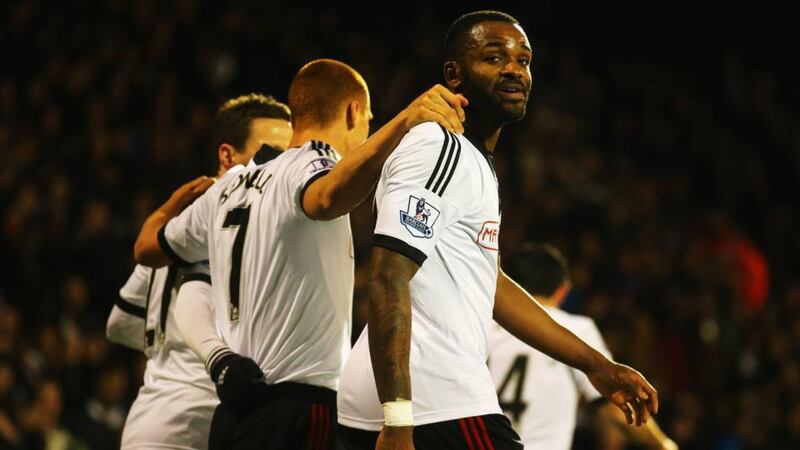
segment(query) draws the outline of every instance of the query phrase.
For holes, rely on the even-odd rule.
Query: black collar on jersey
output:
[[[493,161],[493,153],[488,151],[488,149],[485,145],[484,141],[476,136],[474,133],[469,130],[465,130],[463,136],[468,139],[471,144],[479,150],[486,160],[495,179],[496,183],[498,183],[498,192],[499,190],[499,184]],[[498,202],[500,210],[502,211],[502,204],[498,195]]]
[[[262,144],[260,148],[256,153],[253,158],[254,163],[258,165],[263,164],[281,155],[281,151],[273,147],[266,144]]]
[[[487,161],[489,165],[491,170],[496,178],[496,174],[493,161],[493,153],[489,151],[485,144],[483,140],[479,138],[470,130],[465,130],[463,136],[476,148],[480,151]]]
[[[492,154],[485,145],[484,140],[480,139],[473,131],[469,130],[465,130],[463,136],[469,140],[471,144],[479,150],[485,156],[491,156]]]

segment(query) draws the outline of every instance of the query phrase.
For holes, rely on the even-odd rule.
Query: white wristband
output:
[[[385,425],[392,427],[413,426],[413,420],[412,401],[398,398],[392,402],[386,402],[382,404],[385,421]]]

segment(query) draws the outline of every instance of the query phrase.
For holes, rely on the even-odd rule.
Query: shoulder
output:
[[[446,141],[451,142],[454,135],[441,126],[434,122],[424,122],[413,127],[405,134],[389,159],[390,160],[401,156],[416,155],[418,159],[434,159],[439,155],[435,150],[442,148]]]
[[[282,163],[286,163],[297,160],[305,155],[309,155],[315,153],[305,146],[297,147],[290,148],[284,151],[278,156],[269,162]]]
[[[444,138],[444,137],[447,132],[442,126],[435,122],[424,122],[414,126],[408,131],[407,135],[417,136],[440,140]]]
[[[445,180],[449,180],[458,165],[461,152],[461,143],[455,135],[434,122],[426,122],[413,127],[402,139],[390,157],[386,161],[384,175],[389,178],[399,176],[404,178],[410,177],[426,184],[426,188],[433,190],[438,181],[439,191],[445,184]]]
[[[293,174],[298,173],[305,174],[307,170],[309,174],[329,170],[335,165],[339,158],[338,153],[325,144],[313,145],[311,144],[316,141],[311,141],[302,146],[289,149],[283,152],[281,156],[272,161],[278,165],[275,170],[275,174],[279,175],[288,171]]]

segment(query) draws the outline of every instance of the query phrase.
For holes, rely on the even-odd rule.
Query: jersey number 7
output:
[[[236,208],[229,210],[225,217],[223,224],[223,228],[227,228],[238,227],[232,248],[231,263],[231,268],[229,280],[229,295],[230,299],[229,310],[229,317],[231,321],[239,321],[240,288],[241,270],[244,243],[248,225],[250,212],[250,205],[242,208]]]

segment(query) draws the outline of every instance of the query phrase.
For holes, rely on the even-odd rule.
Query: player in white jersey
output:
[[[158,269],[137,265],[124,287],[108,319],[107,334],[110,340],[144,352],[148,358],[143,384],[129,412],[123,431],[121,449],[169,448],[174,449],[207,449],[212,415],[219,401],[201,360],[188,347],[175,322],[181,304],[189,303],[191,315],[213,316],[210,292],[210,277],[207,263],[200,263],[186,266],[171,265]],[[218,155],[220,176],[233,166],[247,163],[260,148],[259,158],[275,152],[270,147],[284,148],[288,145],[292,132],[288,107],[267,96],[251,94],[226,101],[218,110],[212,128],[212,146]],[[176,202],[189,204],[195,196],[185,186],[175,194]]]
[[[624,415],[604,399],[583,372],[567,366],[532,348],[495,324],[490,332],[489,343],[490,350],[489,367],[497,387],[500,406],[519,432],[527,450],[567,450],[571,448],[578,406],[581,399],[591,404],[592,410],[607,428],[618,427],[633,442],[650,449],[677,450],[676,444],[664,435],[654,419],[641,427],[626,427]],[[612,357],[592,318],[567,313],[559,308],[571,288],[567,272],[567,262],[556,248],[545,245],[526,245],[513,259],[508,267],[509,273],[542,304],[551,317],[607,357]]]
[[[205,360],[221,401],[211,431],[228,436],[225,448],[327,448],[333,443],[332,432],[336,423],[335,396],[341,368],[349,351],[353,273],[352,239],[347,214],[371,191],[387,156],[411,126],[434,118],[461,132],[462,98],[439,86],[428,91],[366,141],[371,116],[368,89],[360,75],[344,63],[320,59],[307,64],[294,77],[288,94],[295,132],[290,149],[272,161],[227,174],[181,214],[161,208],[144,225],[135,249],[137,261],[157,266],[171,260],[197,261],[210,258],[216,319],[223,339],[216,341],[211,333],[196,333],[194,322],[178,326]]]
[[[657,409],[657,393],[636,370],[613,363],[552,320],[528,294],[498,269],[499,199],[491,157],[503,126],[523,118],[531,83],[529,64],[533,55],[526,35],[515,19],[503,13],[485,11],[464,15],[452,25],[446,39],[445,80],[452,91],[464,94],[470,102],[464,136],[453,135],[431,123],[412,128],[386,163],[375,195],[378,214],[368,290],[369,305],[368,326],[359,339],[342,374],[339,399],[342,444],[345,448],[414,449],[519,449],[522,444],[499,408],[494,385],[486,363],[488,352],[487,338],[492,318],[527,343],[588,374],[594,386],[641,422]]]

